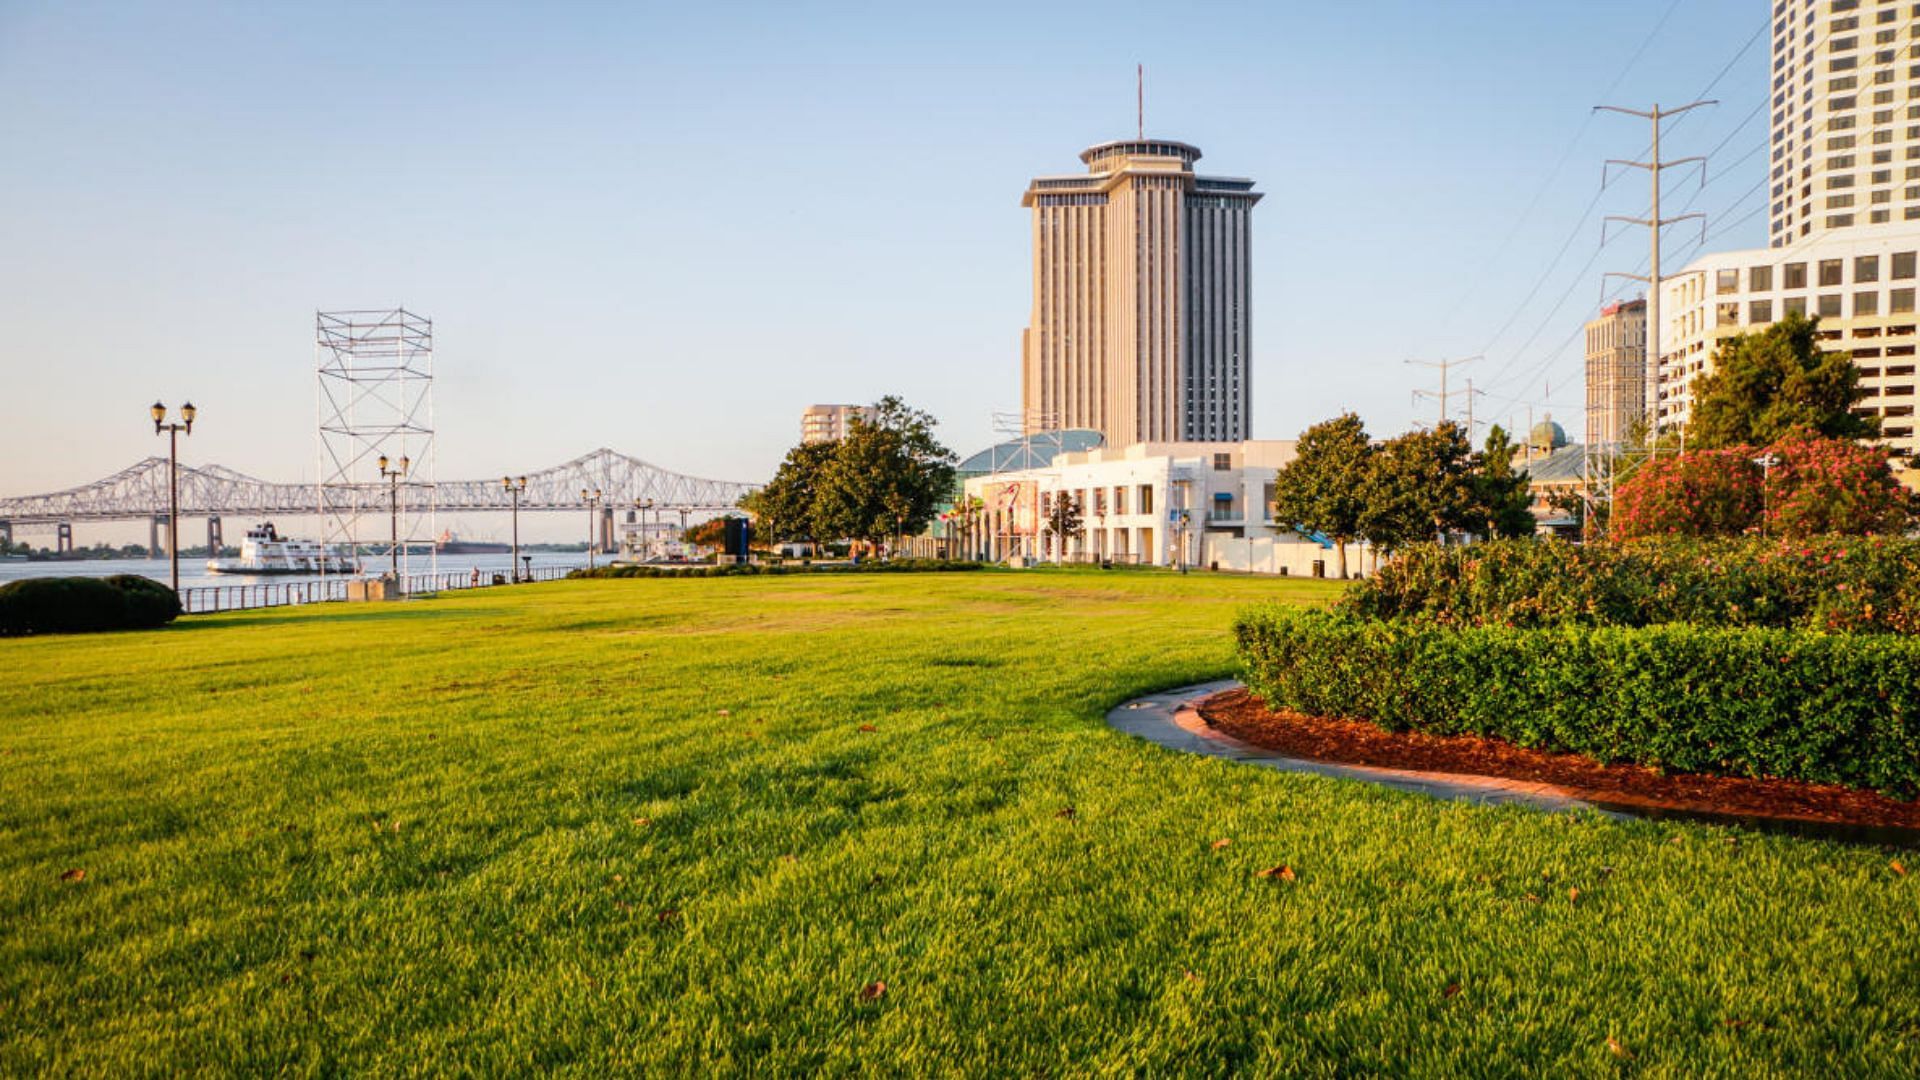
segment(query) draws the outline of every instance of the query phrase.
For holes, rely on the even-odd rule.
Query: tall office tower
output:
[[[1771,127],[1770,242],[1775,248],[1830,230],[1920,220],[1920,57],[1910,53],[1920,42],[1920,5],[1884,0],[1780,0],[1773,5]]]
[[[852,419],[858,418],[870,424],[877,418],[877,409],[873,406],[845,404],[817,404],[808,406],[803,412],[801,424],[803,444],[840,442],[849,434]]]
[[[1141,442],[1243,440],[1249,437],[1250,358],[1250,211],[1261,196],[1247,179],[1196,176],[1192,168],[1201,151],[1175,141],[1141,139],[1100,144],[1081,153],[1089,173],[1035,178],[1021,199],[1033,212],[1033,308],[1022,342],[1024,424],[1029,432],[1054,428],[1088,428],[1102,432],[1109,447]]]
[[[1609,305],[1585,327],[1585,366],[1586,402],[1585,445],[1592,447],[1618,446],[1627,442],[1636,424],[1646,415],[1646,300],[1632,300]]]

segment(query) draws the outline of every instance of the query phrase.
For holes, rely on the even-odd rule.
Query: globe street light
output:
[[[634,507],[641,512],[641,535],[643,552],[650,547],[650,538],[649,523],[650,511],[656,506],[654,501],[651,497],[644,499],[634,499]],[[642,558],[643,562],[649,561],[649,557],[643,554]]]
[[[399,461],[396,468],[389,468],[389,460],[384,454],[378,458],[377,464],[381,476],[388,481],[390,496],[390,519],[392,575],[397,585],[399,581],[398,566],[398,556],[399,548],[397,530],[397,486],[400,478],[406,474],[410,466],[410,459],[404,456]]]
[[[178,527],[179,507],[177,469],[177,441],[179,433],[183,431],[190,434],[197,410],[189,401],[180,408],[181,423],[166,423],[167,407],[157,400],[150,408],[156,434],[167,432],[170,438],[169,475],[170,507],[169,512],[169,550],[171,586],[177,597],[179,592]]]
[[[522,476],[517,478],[503,477],[503,486],[512,498],[512,561],[509,567],[514,581],[520,581],[520,561],[518,537],[518,506],[521,494],[525,491],[527,482],[526,477]]]
[[[595,551],[595,516],[603,498],[601,490],[597,489],[590,490],[582,488],[581,497],[586,503],[589,510],[587,538],[587,551],[589,558],[589,570],[593,569],[595,565],[594,557]]]

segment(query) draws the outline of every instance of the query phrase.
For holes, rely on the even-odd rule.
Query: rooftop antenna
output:
[[[1137,137],[1139,141],[1144,141],[1144,64],[1137,64],[1136,76],[1137,80]]]

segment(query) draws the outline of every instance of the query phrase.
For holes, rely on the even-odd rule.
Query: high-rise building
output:
[[[1022,341],[1024,422],[1028,431],[1084,427],[1102,432],[1109,447],[1144,442],[1246,440],[1250,425],[1250,211],[1260,197],[1250,180],[1195,175],[1199,149],[1176,141],[1141,139],[1098,144],[1080,154],[1088,173],[1035,178],[1021,200],[1033,213],[1033,307]]]
[[[1646,416],[1647,389],[1646,338],[1646,302],[1642,299],[1611,304],[1585,326],[1585,372],[1586,400],[1585,445],[1596,447],[1618,446],[1629,441],[1636,425]]]
[[[878,413],[873,406],[846,404],[814,404],[803,410],[801,425],[803,444],[809,444],[841,441],[847,436],[851,420],[855,418],[871,423]]]
[[[1920,42],[1920,8],[1908,2],[1845,0],[1779,0],[1773,5],[1771,115],[1770,242],[1775,248],[1830,230],[1920,221],[1920,57],[1911,52]]]

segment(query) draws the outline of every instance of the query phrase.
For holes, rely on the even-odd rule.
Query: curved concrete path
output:
[[[1368,766],[1336,764],[1296,758],[1241,741],[1209,727],[1197,713],[1198,702],[1216,693],[1243,687],[1237,680],[1221,680],[1151,694],[1123,704],[1107,713],[1109,726],[1169,749],[1221,758],[1285,771],[1361,781],[1436,797],[1484,805],[1517,804],[1552,811],[1586,810],[1624,820],[1631,816],[1585,802],[1566,789],[1550,784]]]

